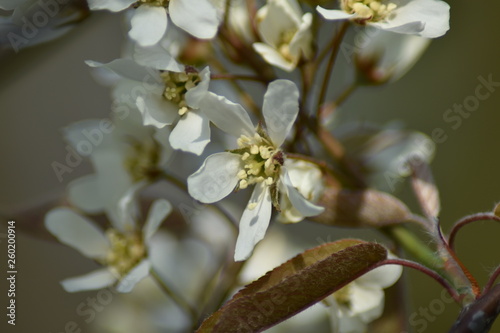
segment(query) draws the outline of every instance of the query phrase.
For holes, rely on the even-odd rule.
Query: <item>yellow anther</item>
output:
[[[243,179],[241,180],[240,180],[239,184],[239,188],[242,189],[244,189],[248,187],[248,183],[247,180]]]
[[[257,204],[258,203],[252,202],[248,204],[247,207],[249,210],[252,210],[256,208]]]
[[[254,155],[260,154],[259,153],[259,147],[256,145],[252,145],[250,148],[250,153]]]

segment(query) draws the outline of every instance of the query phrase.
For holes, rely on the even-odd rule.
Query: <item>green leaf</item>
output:
[[[327,187],[324,192],[319,204],[325,207],[325,211],[320,215],[316,217],[310,218],[310,220],[323,224],[348,227],[381,227],[400,223],[408,221],[411,214],[407,206],[396,198],[386,193],[375,190],[352,190],[331,188]]]
[[[383,246],[358,240],[343,240],[325,244],[306,251],[269,272],[240,291],[220,309],[203,322],[197,333],[213,332],[259,332],[272,326],[296,314],[323,299],[374,267],[378,263],[387,258],[387,251]]]

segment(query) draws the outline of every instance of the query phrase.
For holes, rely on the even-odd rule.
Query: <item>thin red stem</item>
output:
[[[435,280],[444,287],[457,303],[461,305],[461,297],[456,291],[448,282],[447,280],[440,275],[434,271],[418,263],[409,260],[401,259],[387,259],[377,264],[377,268],[379,266],[394,264],[403,266],[415,269],[427,275]]]
[[[320,92],[318,98],[317,105],[317,109],[316,111],[319,116],[320,108],[321,110],[321,105],[325,103],[326,94],[329,84],[331,74],[341,43],[349,25],[349,20],[341,24],[340,30],[334,37],[332,41],[332,45],[333,49],[332,50],[325,70]],[[319,122],[320,117],[317,117]]]
[[[500,266],[496,268],[496,269],[490,277],[487,283],[484,288],[483,293],[483,294],[488,292],[493,286],[495,282],[500,275]]]
[[[454,243],[456,235],[461,228],[469,224],[470,223],[478,221],[491,220],[500,222],[500,217],[495,215],[491,213],[477,213],[479,214],[475,214],[467,216],[455,223],[451,230],[449,237],[448,243],[451,249],[455,248],[454,247]]]

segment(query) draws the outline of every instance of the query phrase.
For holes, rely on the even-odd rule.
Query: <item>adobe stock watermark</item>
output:
[[[44,28],[48,26],[51,22],[71,0],[38,0],[31,5],[27,10],[24,10],[24,15],[13,22],[18,28],[18,33],[11,31],[7,34],[7,38],[12,48],[16,53],[23,47],[27,45],[38,36]]]
[[[102,144],[106,136],[112,133],[115,127],[115,126],[110,119],[101,119],[95,126],[94,128],[83,128],[80,134],[84,137],[77,143],[75,148],[68,144],[64,147],[67,152],[64,163],[57,161],[52,161],[51,166],[59,182],[62,182],[64,174],[69,174],[82,163],[84,157],[90,156],[95,148]]]
[[[455,103],[443,112],[442,118],[447,127],[443,126],[435,127],[431,132],[430,138],[435,145],[443,144],[448,140],[450,131],[456,131],[461,127],[465,119],[469,119],[473,113],[480,109],[480,103],[491,97],[498,87],[500,87],[500,82],[495,81],[491,73],[486,76],[480,75],[477,78],[477,83],[472,94],[465,97],[461,103]],[[408,173],[406,161],[400,161],[401,167],[398,172],[385,172],[385,178],[392,191],[395,189],[395,183],[402,182]],[[419,163],[419,161],[425,161],[425,157],[431,147],[424,145],[422,149],[418,150],[411,154],[407,160],[413,160]]]
[[[378,35],[382,30],[373,27],[367,26],[364,27],[356,26],[352,29],[355,33],[352,43],[348,42],[344,40],[340,46],[340,50],[342,53],[348,64],[352,64],[355,54],[359,53],[360,50],[364,48],[369,41],[371,39]]]
[[[434,322],[437,318],[437,317],[443,313],[445,309],[447,304],[454,303],[454,300],[448,293],[445,289],[443,289],[439,298],[436,298],[430,301],[428,305],[424,307],[420,306],[418,310],[412,313],[409,317],[409,323],[416,333],[423,333],[429,326],[429,324]],[[410,333],[404,331],[400,333]]]
[[[116,287],[111,286],[100,290],[99,290],[94,297],[88,297],[77,305],[75,312],[84,321],[85,325],[79,324],[77,320],[70,320],[66,322],[61,330],[57,330],[49,333],[80,333],[88,331],[81,329],[86,325],[90,325],[97,317],[99,313],[103,312],[106,307],[111,304],[115,297],[119,293]],[[122,278],[122,286],[130,282]]]

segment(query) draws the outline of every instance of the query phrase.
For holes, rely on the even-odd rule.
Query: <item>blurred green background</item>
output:
[[[437,154],[431,166],[441,192],[442,210],[440,218],[445,232],[460,217],[472,213],[491,210],[500,199],[496,175],[500,169],[500,159],[497,145],[500,141],[500,88],[480,104],[478,109],[454,131],[443,119],[443,113],[455,103],[462,103],[467,96],[473,95],[480,76],[492,76],[494,81],[500,81],[500,28],[497,15],[500,11],[500,3],[486,0],[451,2],[451,29],[444,37],[434,41],[417,65],[401,80],[391,86],[358,90],[343,108],[354,119],[367,119],[383,123],[396,119],[404,121],[407,127],[429,134],[436,128],[443,128],[448,136],[446,142],[437,145]],[[17,55],[1,58],[0,95],[0,132],[2,137],[0,171],[0,209],[11,209],[24,206],[63,190],[68,181],[89,172],[89,166],[85,163],[59,183],[51,167],[53,161],[63,161],[66,154],[65,145],[61,139],[60,128],[76,120],[107,115],[111,101],[108,90],[95,83],[83,61],[89,59],[106,62],[120,56],[122,26],[120,17],[98,12],[59,41],[25,50]],[[63,332],[65,324],[70,320],[80,321],[74,309],[90,294],[67,294],[59,287],[58,280],[85,272],[95,266],[75,252],[54,243],[18,232],[17,236],[18,274],[18,314],[16,327],[8,326],[8,332]],[[457,238],[457,253],[483,286],[492,268],[500,263],[500,225],[490,222],[481,222],[464,228]],[[412,272],[409,277],[413,310],[427,306],[441,295],[441,288],[428,277]],[[323,239],[345,235],[360,235],[355,231],[322,228],[308,223],[290,227],[291,232],[303,233],[307,229],[313,243],[319,233]],[[458,314],[458,307],[451,303],[423,332],[446,332]],[[404,201],[416,208],[414,201],[407,188],[398,193]],[[3,310],[6,298],[4,284],[0,284],[0,303]],[[5,243],[1,242],[0,257],[4,268]],[[491,331],[500,333],[500,322]],[[0,327],[6,327],[3,312]],[[6,221],[2,221],[2,232]],[[16,221],[20,224],[30,221]]]

